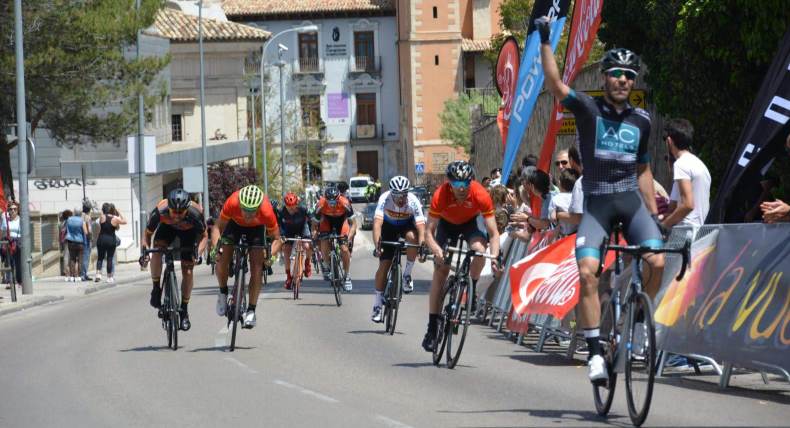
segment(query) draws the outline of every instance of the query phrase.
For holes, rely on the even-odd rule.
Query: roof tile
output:
[[[160,36],[166,37],[175,42],[198,41],[198,18],[175,9],[165,8],[158,12],[153,26]],[[249,40],[264,40],[270,37],[271,33],[254,27],[233,22],[203,18],[203,35],[204,41],[226,41]]]
[[[468,39],[464,38],[461,43],[462,51],[467,52],[482,52],[491,49],[491,41],[488,39],[482,39],[478,40]]]
[[[264,15],[293,14],[300,13],[321,13],[344,12],[364,12],[395,11],[395,5],[394,0],[224,0],[222,6],[227,16]]]

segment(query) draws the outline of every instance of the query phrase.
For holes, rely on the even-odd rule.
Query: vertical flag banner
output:
[[[497,121],[502,139],[503,146],[505,146],[506,142],[510,119],[514,100],[518,74],[520,54],[517,40],[511,36],[506,39],[501,48],[497,59],[496,78],[495,85],[502,99],[502,104],[497,117]]]
[[[762,189],[759,183],[764,172],[778,154],[782,153],[782,147],[790,129],[790,29],[785,34],[778,51],[762,83],[739,139],[738,147],[732,157],[716,198],[712,205],[706,223],[723,223],[742,222],[746,213],[754,206]]]
[[[596,37],[597,32],[600,25],[603,0],[577,0],[574,9],[568,47],[566,54],[564,71],[562,78],[564,83],[569,84],[573,81],[586,62]],[[546,172],[549,171],[551,159],[556,143],[556,135],[562,124],[563,115],[560,108],[559,100],[555,100],[549,125],[539,157],[538,168]]]
[[[521,140],[533,111],[539,93],[543,85],[544,77],[540,54],[540,37],[534,22],[538,17],[547,16],[551,19],[551,48],[555,50],[561,36],[569,7],[570,0],[536,0],[530,18],[528,33],[525,44],[524,55],[519,69],[512,114],[510,120],[510,125],[505,148],[505,156],[502,168],[502,183],[507,184],[513,164],[515,160]]]

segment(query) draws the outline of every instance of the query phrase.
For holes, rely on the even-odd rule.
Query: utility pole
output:
[[[284,197],[286,189],[285,148],[285,138],[284,115],[284,98],[283,75],[283,68],[286,64],[282,59],[282,49],[279,50],[279,60],[276,65],[279,69],[280,99],[280,125],[281,143],[280,141],[281,149],[281,160],[282,192],[280,197]]]
[[[210,216],[210,205],[208,184],[207,163],[207,149],[205,119],[205,111],[204,64],[203,31],[202,18],[203,0],[199,0],[198,32],[199,46],[200,68],[200,100],[201,122],[202,161],[203,177],[203,206],[204,217],[207,221]]]
[[[256,141],[256,130],[255,103],[255,91],[254,82],[250,82],[252,113],[252,167],[257,175],[257,164]]]
[[[138,125],[136,147],[137,145],[137,170],[138,192],[139,222],[139,233],[136,237],[138,240],[138,245],[142,250],[143,236],[143,232],[145,228],[146,220],[146,215],[143,203],[144,199],[143,174],[143,150],[144,116],[144,102],[142,90],[138,95]],[[136,57],[139,62],[141,59],[142,30],[138,29],[136,43]],[[141,8],[141,0],[136,0],[136,9],[139,16]]]
[[[24,58],[22,12],[21,0],[15,0],[14,6],[15,20],[15,50],[16,72],[16,106],[18,161],[19,201],[19,205],[21,224],[21,242],[22,278],[23,294],[32,294],[33,290],[31,274],[31,244],[28,184],[27,137],[27,130],[25,90]]]

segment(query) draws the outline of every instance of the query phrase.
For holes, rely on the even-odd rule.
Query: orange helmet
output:
[[[288,206],[292,207],[297,205],[299,201],[299,197],[292,192],[290,192],[285,195],[284,200],[285,205]]]

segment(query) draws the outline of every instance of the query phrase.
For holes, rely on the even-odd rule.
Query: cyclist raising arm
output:
[[[584,173],[582,184],[584,196],[584,213],[577,233],[576,254],[581,283],[580,320],[590,352],[588,377],[593,381],[606,379],[608,375],[599,340],[600,309],[597,272],[600,258],[600,244],[611,235],[612,227],[618,222],[623,222],[625,235],[629,243],[655,248],[662,246],[662,231],[658,223],[652,176],[649,163],[648,141],[651,128],[650,116],[645,110],[631,106],[628,100],[640,67],[639,57],[629,50],[620,48],[606,52],[601,62],[604,96],[600,100],[575,91],[562,82],[549,41],[550,29],[548,17],[543,17],[535,21],[541,37],[541,56],[547,89],[566,107],[574,113],[577,122],[578,138]],[[645,277],[649,278],[645,285],[650,298],[654,298],[658,291],[664,265],[663,255],[650,254],[644,256],[647,262]]]
[[[449,181],[440,186],[434,194],[430,206],[426,238],[426,244],[434,255],[435,265],[429,298],[429,315],[428,330],[421,344],[426,351],[433,352],[435,346],[436,332],[442,301],[442,289],[449,273],[450,267],[444,263],[443,246],[447,244],[454,247],[460,234],[472,250],[483,253],[486,251],[487,240],[491,247],[490,254],[496,258],[499,254],[499,235],[494,216],[494,207],[490,196],[483,186],[472,179],[473,173],[472,167],[466,161],[454,161],[447,166],[446,173]],[[469,270],[474,290],[485,263],[485,258],[474,257]],[[498,263],[492,259],[492,268],[496,273],[499,269]],[[477,220],[481,214],[483,218],[484,228],[480,226]]]
[[[376,252],[379,256],[379,266],[375,276],[375,297],[371,320],[378,323],[382,322],[382,306],[384,302],[383,294],[386,283],[386,277],[394,256],[394,249],[388,245],[381,249],[381,241],[396,241],[402,237],[406,239],[407,243],[422,245],[425,238],[425,219],[420,201],[414,194],[409,193],[410,183],[405,176],[396,176],[390,180],[389,185],[390,190],[380,197],[375,211],[372,232],[373,242],[376,243]],[[406,249],[407,259],[403,273],[403,290],[406,294],[413,292],[413,283],[411,277],[411,272],[417,256],[417,248]]]
[[[224,316],[227,311],[228,288],[227,283],[231,259],[233,255],[233,246],[245,238],[250,247],[249,252],[250,274],[249,301],[247,312],[244,317],[244,328],[253,328],[256,324],[255,311],[262,281],[262,272],[265,256],[266,237],[267,233],[276,240],[281,239],[276,217],[271,204],[260,188],[254,185],[248,185],[232,194],[225,202],[212,232],[212,251],[221,253],[218,259],[212,254],[212,258],[216,260],[216,271],[219,287],[216,309],[219,316]],[[221,248],[217,247],[221,238]]]
[[[180,328],[185,331],[189,330],[191,325],[188,315],[188,304],[190,300],[193,283],[193,274],[195,245],[198,240],[198,255],[206,249],[207,235],[202,206],[190,200],[188,192],[180,188],[172,190],[167,198],[160,201],[150,215],[143,239],[143,251],[151,246],[151,238],[155,235],[154,246],[158,248],[167,248],[177,236],[180,242],[181,250],[182,288],[182,299],[180,311],[181,324]],[[160,308],[162,290],[160,285],[162,269],[162,253],[153,253],[151,257],[150,269],[153,285],[151,293],[150,304],[155,308]]]

